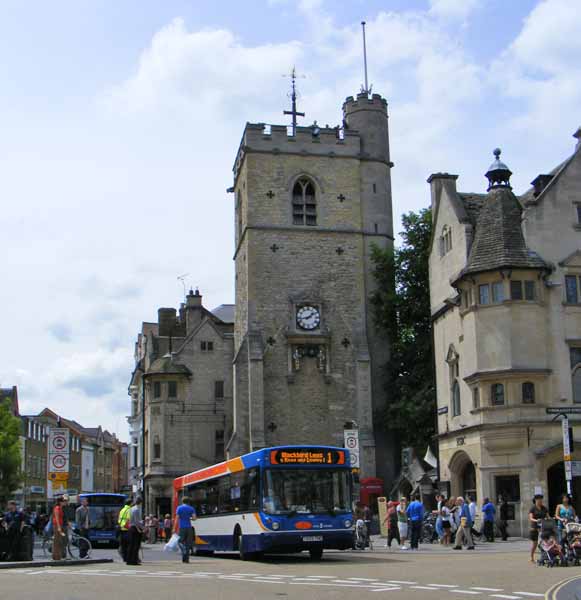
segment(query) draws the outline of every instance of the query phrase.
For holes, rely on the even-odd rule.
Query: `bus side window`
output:
[[[219,513],[227,513],[233,511],[233,505],[230,492],[231,490],[231,475],[227,475],[222,477],[218,480],[219,484]]]
[[[231,502],[232,510],[237,511],[241,510],[241,484],[243,484],[245,472],[232,474],[230,477],[229,494]]]
[[[198,516],[206,514],[205,508],[206,498],[206,486],[205,482],[196,485],[188,490],[188,492],[191,496],[194,509],[195,509]]]
[[[207,482],[207,510],[206,514],[217,514],[219,511],[219,480],[215,479]]]
[[[256,467],[243,472],[244,476],[243,485],[242,483],[240,510],[257,510],[259,505],[259,471]]]

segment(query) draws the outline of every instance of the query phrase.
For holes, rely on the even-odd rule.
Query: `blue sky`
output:
[[[89,425],[100,423],[126,438],[127,389],[135,337],[143,320],[154,320],[158,306],[176,306],[181,299],[180,274],[189,273],[188,284],[199,286],[208,307],[233,301],[233,206],[225,190],[231,185],[231,167],[245,121],[285,122],[281,112],[287,105],[288,81],[280,77],[294,65],[307,77],[299,81],[305,123],[339,123],[343,98],[357,92],[362,81],[360,20],[367,20],[370,81],[389,103],[394,192],[394,221],[399,224],[401,213],[429,204],[428,175],[435,171],[457,172],[461,191],[485,191],[484,172],[492,160],[492,148],[501,146],[517,192],[523,192],[536,175],[551,169],[574,150],[571,135],[581,122],[581,42],[575,3],[568,0],[400,0],[333,2],[325,0],[199,1],[66,1],[54,2],[0,2],[0,104],[1,224],[4,253],[0,268],[3,333],[0,348],[0,386],[19,384],[22,408],[28,413],[47,406]]]

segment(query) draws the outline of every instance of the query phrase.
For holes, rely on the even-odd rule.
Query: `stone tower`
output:
[[[275,444],[342,444],[345,424],[354,421],[360,429],[362,476],[379,475],[391,481],[394,467],[389,443],[374,413],[381,409],[385,394],[381,371],[389,355],[388,341],[375,330],[369,298],[374,286],[370,256],[371,244],[392,248],[393,238],[389,148],[386,101],[379,95],[360,94],[356,99],[349,96],[343,106],[344,128],[297,127],[294,133],[285,126],[247,123],[234,167],[236,295],[234,379],[234,428],[227,447],[231,455]]]

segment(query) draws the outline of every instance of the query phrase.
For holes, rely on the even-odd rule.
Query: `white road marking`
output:
[[[406,581],[392,580],[388,580],[390,584],[391,583],[409,585],[415,585],[419,582],[411,581]]]
[[[438,591],[438,589],[436,588],[425,586],[417,585],[413,585],[415,586],[411,586],[411,589],[418,589],[425,590]]]
[[[516,594],[532,597],[538,597],[543,598],[546,596],[543,594],[535,593],[523,592],[519,592],[513,592]]]
[[[500,598],[508,600],[520,600],[520,598],[519,596],[504,594],[491,594],[491,597],[498,598]]]
[[[371,582],[375,582],[379,580],[376,578],[364,578],[354,577],[350,577],[349,580],[358,581]]]
[[[466,590],[458,589],[450,589],[452,590],[448,590],[452,593],[461,593],[473,595],[479,595],[483,592],[477,591]]]
[[[401,587],[387,587],[383,588],[379,588],[373,589],[370,591],[374,592],[393,591],[401,590]]]
[[[335,577],[336,576],[320,575],[312,575],[307,577],[309,578],[328,579],[334,579]]]
[[[252,577],[256,577],[260,576],[260,574],[250,573],[234,573],[231,575],[238,576]]]
[[[317,586],[340,587],[355,587],[360,589],[363,587],[367,588],[371,586],[363,586],[360,584],[353,583],[349,584],[326,583],[322,582],[314,582],[294,581],[290,581],[289,584],[292,585],[308,585]]]
[[[443,588],[447,589],[451,588],[455,588],[459,587],[458,585],[446,584],[435,584],[429,583],[431,584],[426,584],[432,587],[439,588]]]
[[[469,589],[480,591],[500,592],[504,591],[503,589],[495,588],[481,587],[477,587],[473,586]]]

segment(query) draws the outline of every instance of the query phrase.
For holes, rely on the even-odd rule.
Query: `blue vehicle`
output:
[[[83,498],[87,498],[89,507],[89,515],[90,527],[88,536],[90,541],[93,545],[104,543],[114,546],[118,545],[117,534],[117,523],[119,511],[124,505],[127,496],[123,494],[109,493],[83,493],[78,496],[79,501]]]
[[[352,547],[351,472],[349,451],[344,448],[321,446],[282,446],[262,449],[194,472],[174,480],[174,513],[183,496],[190,497],[198,518],[193,524],[195,531],[195,546],[197,554],[210,554],[216,551],[237,552],[243,560],[264,553],[290,553],[308,551],[313,559],[321,559],[324,549],[347,549]]]

